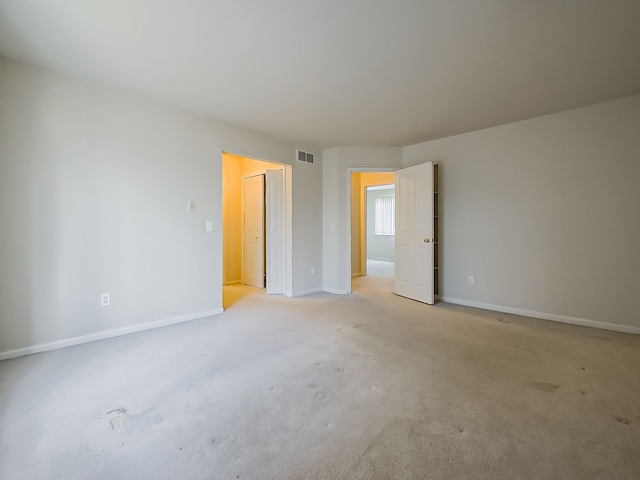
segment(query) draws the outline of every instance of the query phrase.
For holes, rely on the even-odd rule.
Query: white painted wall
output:
[[[338,147],[327,149],[323,153],[323,261],[323,287],[325,291],[340,294],[348,294],[351,290],[351,277],[350,268],[351,264],[350,221],[350,182],[349,173],[352,169],[356,171],[400,168],[402,160],[402,150],[398,148]]]
[[[323,232],[322,236],[323,246],[323,290],[333,293],[347,293],[337,291],[340,283],[338,262],[341,257],[344,262],[344,258],[339,251],[339,234],[337,230],[339,216],[339,208],[346,208],[347,198],[343,199],[342,205],[338,205],[338,186],[337,175],[340,155],[337,148],[332,148],[323,151],[323,185]]]
[[[296,160],[293,163],[292,173],[294,181],[292,197],[293,213],[293,249],[294,269],[292,291],[292,296],[299,296],[318,291],[322,291],[323,279],[323,248],[322,227],[323,205],[322,201],[323,189],[323,156],[320,149],[312,145],[298,145],[297,148],[305,151],[314,153],[314,164],[303,163]],[[315,269],[315,275],[311,274],[311,268]]]
[[[619,100],[403,148],[403,163],[405,167],[428,161],[440,163],[440,229],[442,294],[445,300],[505,310],[515,310],[552,319],[594,325],[613,325],[640,328],[637,300],[640,265],[640,95]],[[468,285],[468,275],[475,275],[475,285]]]
[[[221,154],[222,150],[292,165],[295,157],[294,145],[115,91],[99,88],[0,58],[0,216],[2,220],[0,250],[0,357],[59,346],[215,313],[221,310],[222,261],[221,240]],[[300,290],[310,286],[304,266],[321,263],[321,250],[315,246],[321,234],[319,207],[302,210],[294,206],[294,221],[298,221],[291,242],[311,243],[309,250],[295,249],[291,263],[293,283],[300,282]],[[321,185],[309,170],[298,175],[295,167],[293,182],[294,197],[303,204],[321,204]],[[100,293],[111,293],[112,306],[99,307]],[[198,202],[195,214],[186,211],[189,199]],[[205,220],[213,220],[214,232],[205,233]],[[320,288],[321,274],[313,279]],[[314,166],[319,177],[321,166]]]

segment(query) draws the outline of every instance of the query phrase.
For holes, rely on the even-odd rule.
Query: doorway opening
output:
[[[395,219],[393,271],[393,286],[391,290],[395,294],[432,305],[438,300],[440,279],[439,266],[438,203],[438,166],[432,161],[397,170],[387,170],[393,172],[390,177],[384,178],[389,173],[368,169],[347,169],[348,224],[347,235],[349,248],[346,274],[350,276],[348,294],[354,291],[354,278],[369,277],[365,238],[366,217],[363,212],[367,187],[378,185],[389,184],[393,181],[395,185]],[[369,178],[373,173],[377,173],[377,177]],[[356,282],[355,288],[359,287],[360,282]]]
[[[393,172],[369,171],[351,171],[350,179],[351,267],[351,290],[356,291],[366,289],[387,293],[393,291],[394,266],[394,220],[395,176]]]
[[[290,198],[286,191],[290,184],[291,166],[246,157],[222,152],[222,258],[223,309],[227,309],[249,295],[286,294],[285,287],[288,275],[290,284],[290,271],[287,267],[287,258],[290,258],[290,246],[287,242],[285,229],[290,228],[290,221],[286,217],[291,208],[286,208]]]

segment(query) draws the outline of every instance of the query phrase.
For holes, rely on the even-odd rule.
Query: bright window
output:
[[[375,207],[375,235],[395,235],[395,196],[385,196],[383,197],[376,198]]]

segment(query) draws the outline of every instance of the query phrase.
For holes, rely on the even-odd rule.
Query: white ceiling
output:
[[[96,83],[132,91],[289,141],[319,146],[399,146],[470,131],[640,93],[640,0],[153,0],[0,0],[0,53]]]

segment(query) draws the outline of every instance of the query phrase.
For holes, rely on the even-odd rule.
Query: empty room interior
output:
[[[208,1],[156,2],[144,1],[0,0],[0,478],[5,479],[499,479],[640,479],[640,312],[637,301],[640,279],[640,2],[632,0],[501,1]]]

